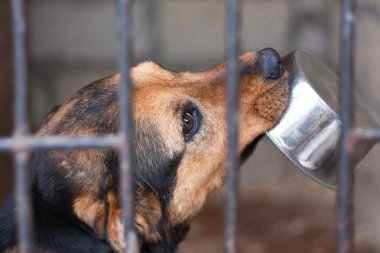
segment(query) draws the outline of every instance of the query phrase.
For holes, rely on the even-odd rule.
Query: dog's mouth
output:
[[[282,115],[287,105],[288,101],[288,97],[289,89],[288,85],[281,84],[275,86],[269,90],[257,97],[253,105],[258,115],[268,121],[274,123],[278,121]]]

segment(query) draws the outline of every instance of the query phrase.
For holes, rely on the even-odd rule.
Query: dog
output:
[[[226,99],[227,61],[208,71],[195,73],[170,71],[155,63],[147,61],[133,67],[130,72],[134,87],[133,104],[133,116],[135,132],[136,166],[135,218],[134,224],[138,237],[139,251],[145,253],[173,253],[188,231],[192,220],[202,207],[210,193],[222,186],[225,178],[226,136]],[[119,197],[118,158],[115,150],[93,149],[60,151],[52,150],[39,150],[34,152],[28,165],[32,173],[32,197],[35,231],[35,245],[37,252],[83,253],[92,252],[123,252],[128,244],[123,238],[123,223]],[[260,51],[248,52],[240,55],[239,122],[238,149],[241,163],[251,154],[257,140],[268,130],[275,126],[287,106],[289,94],[288,73],[283,67],[278,52],[268,48]],[[42,127],[35,135],[98,136],[117,133],[119,128],[119,93],[120,74],[115,74],[90,84],[81,89],[67,101],[50,113]],[[17,252],[15,205],[11,200],[0,218],[0,252]]]

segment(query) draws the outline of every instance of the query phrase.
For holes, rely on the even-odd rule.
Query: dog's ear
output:
[[[115,248],[119,251],[122,252],[125,248],[127,244],[124,239],[124,231],[122,213],[118,199],[114,194],[110,193],[107,196],[107,201],[108,211],[106,225],[107,235],[110,241],[114,248]]]
[[[165,240],[165,233],[162,228],[162,222],[167,221],[167,217],[166,210],[167,202],[170,198],[175,184],[176,172],[180,159],[181,155],[169,150],[156,126],[147,119],[141,119],[137,118],[135,121],[135,133],[136,157],[135,180],[136,186],[135,205],[135,227],[141,239],[140,244],[158,245]],[[123,239],[123,222],[120,199],[121,196],[112,193],[108,193],[106,202],[108,207],[107,224],[107,234],[113,246],[117,249],[123,249],[127,246]],[[117,165],[114,169],[118,169]]]
[[[162,132],[157,125],[158,123],[154,123],[147,119],[138,119],[135,124],[136,138],[136,182],[138,185],[150,188],[151,191],[162,204],[162,205],[166,205],[171,196],[176,183],[176,175],[179,164],[183,155],[183,151],[176,151],[168,147]]]
[[[161,226],[161,222],[166,219],[164,214],[166,203],[171,195],[171,191],[175,185],[176,169],[180,160],[179,156],[168,149],[159,132],[156,126],[147,119],[141,119],[137,117],[135,120],[135,134],[136,156],[135,181],[136,185],[135,198],[136,205],[134,210],[135,214],[135,218],[134,223],[142,245],[149,244],[158,245],[164,240]],[[124,240],[124,235],[123,220],[121,208],[121,197],[116,193],[108,192],[105,202],[107,203],[107,215],[106,227],[107,235],[113,247],[121,251],[125,248],[127,244]],[[115,155],[112,160],[117,161],[116,163],[108,163],[108,167],[112,167],[111,170],[118,170],[118,159]],[[116,188],[114,192],[119,192]]]
[[[135,220],[137,229],[144,240],[142,243],[150,243],[155,244],[165,241],[171,241],[166,237],[173,237],[170,229],[164,228],[169,222],[168,204],[170,201],[177,182],[177,170],[183,156],[184,146],[172,148],[177,143],[166,143],[171,138],[165,139],[165,134],[159,127],[157,122],[147,119],[138,119],[135,124],[136,134],[136,208],[136,218]],[[184,145],[183,141],[179,144]],[[176,122],[176,118],[172,121]]]
[[[142,236],[146,242],[158,242],[162,240],[161,235],[159,231],[159,223],[162,218],[162,211],[161,204],[156,195],[150,188],[141,185],[137,185],[136,198],[137,205],[135,212],[135,224],[138,231]]]

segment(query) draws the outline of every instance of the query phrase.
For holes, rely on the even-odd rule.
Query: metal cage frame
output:
[[[134,132],[132,119],[131,100],[133,89],[129,74],[133,57],[132,52],[132,31],[131,18],[132,0],[116,0],[118,33],[118,64],[121,77],[119,102],[121,111],[120,130],[118,134],[99,137],[84,137],[78,138],[59,136],[33,137],[29,132],[27,116],[27,74],[25,37],[26,39],[26,26],[23,0],[11,0],[13,36],[14,78],[14,134],[10,137],[0,139],[0,152],[10,152],[14,155],[15,177],[15,192],[17,205],[18,235],[19,249],[21,253],[33,252],[33,228],[29,173],[27,169],[28,158],[31,152],[36,149],[76,149],[99,148],[117,149],[119,155],[120,165],[120,191],[125,230],[124,236],[128,243],[126,252],[135,252],[137,241],[133,226],[134,176]],[[362,142],[380,142],[380,129],[368,129],[354,128],[352,124],[353,120],[352,111],[353,103],[352,95],[354,76],[355,0],[340,0],[340,114],[342,122],[342,132],[339,149],[340,154],[339,163],[339,185],[337,199],[338,210],[336,232],[337,236],[336,245],[336,253],[352,253],[354,248],[353,195],[353,177],[351,159],[351,155]],[[225,229],[224,252],[229,253],[237,253],[238,249],[236,232],[238,179],[237,174],[237,147],[238,121],[237,117],[238,103],[238,90],[239,80],[238,73],[239,67],[238,58],[240,51],[240,0],[227,0],[226,15],[226,53],[228,57],[228,77],[227,92],[228,153],[226,161],[227,175],[227,197],[225,207]]]

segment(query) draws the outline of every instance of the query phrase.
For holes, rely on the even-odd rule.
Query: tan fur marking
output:
[[[18,253],[19,251],[18,247],[13,247],[11,248],[10,248],[4,251],[3,253]]]
[[[108,228],[107,226],[108,235],[113,246],[116,249],[120,252],[123,252],[126,246],[126,242],[124,240],[124,232],[122,218],[122,211],[121,211],[119,206],[119,202],[115,195],[111,193],[110,192],[107,196],[108,206],[109,210],[108,211]]]
[[[105,205],[104,201],[97,200],[90,196],[82,196],[78,197],[74,200],[73,207],[74,211],[78,217],[84,221],[88,225],[94,229],[101,236],[103,236],[105,232],[104,230],[105,216]]]

